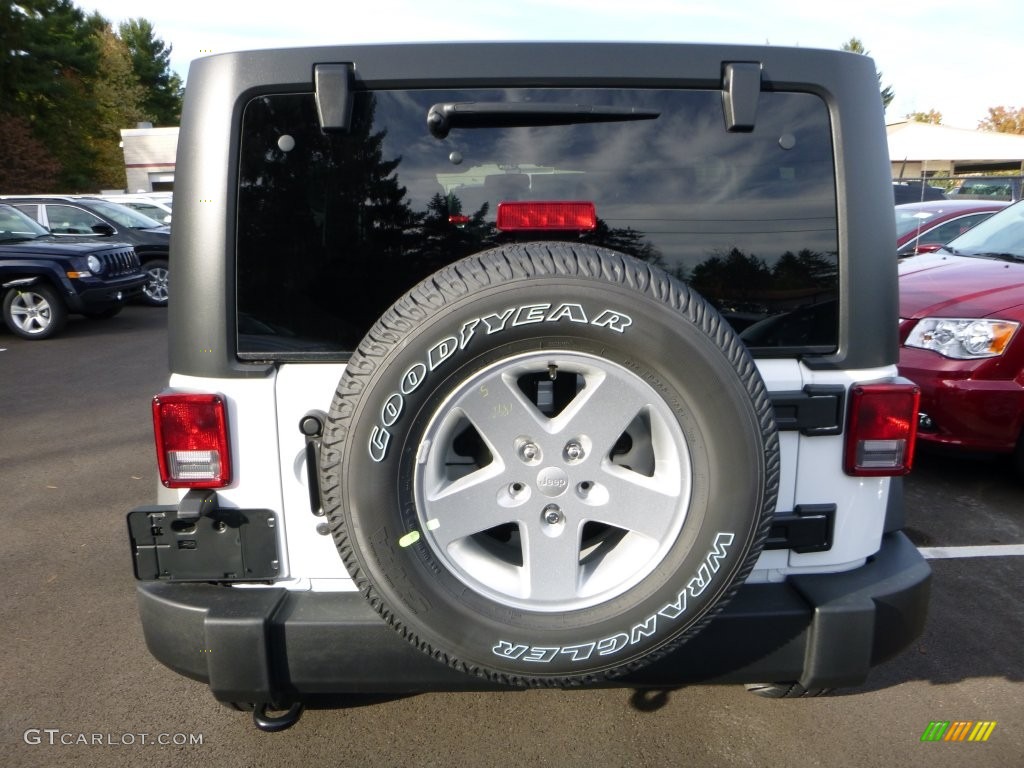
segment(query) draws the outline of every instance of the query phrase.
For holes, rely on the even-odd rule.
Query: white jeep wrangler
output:
[[[631,44],[490,44],[314,48],[227,54],[196,61],[190,71],[178,153],[170,326],[171,380],[152,404],[163,502],[128,515],[142,619],[149,648],[165,665],[208,684],[219,700],[253,706],[260,728],[288,727],[307,698],[321,694],[590,684],[664,687],[700,681],[755,683],[763,695],[794,696],[864,681],[870,667],[902,650],[924,626],[930,571],[901,528],[900,476],[910,470],[917,416],[917,389],[897,376],[895,235],[882,110],[872,60],[848,53],[776,48]]]

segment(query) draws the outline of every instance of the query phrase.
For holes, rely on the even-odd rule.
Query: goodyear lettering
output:
[[[610,310],[605,310],[591,323],[594,325],[609,328],[619,333],[623,333],[626,327],[632,324],[632,320],[629,316]]]
[[[401,414],[404,404],[404,400],[400,394],[394,393],[385,403],[381,412],[381,421],[385,427],[390,427],[395,423]]]
[[[545,322],[546,312],[550,308],[550,304],[539,304],[520,307],[517,312],[512,326],[519,326],[529,324]]]
[[[508,320],[515,311],[515,308],[509,308],[499,315],[493,313],[482,318],[481,319],[487,328],[487,334],[490,335],[496,332],[503,330]]]
[[[428,366],[430,371],[433,371],[459,349],[459,342],[454,336],[450,336],[433,346],[428,352]]]
[[[417,363],[409,368],[403,376],[401,382],[400,386],[402,394],[408,395],[415,391],[425,379],[427,372],[426,366],[422,363]]]
[[[400,379],[397,392],[390,393],[381,407],[379,422],[372,427],[367,448],[373,462],[385,461],[391,440],[390,429],[400,420],[405,411],[405,397],[416,391],[432,372],[443,366],[457,351],[464,350],[481,330],[488,336],[511,327],[535,324],[566,322],[588,324],[622,334],[632,323],[632,318],[618,310],[604,309],[590,316],[582,304],[569,302],[557,304],[541,303],[508,307],[502,311],[473,318],[464,323],[457,334],[447,336],[434,343],[426,352],[425,361],[415,363],[407,369]],[[717,566],[709,564],[713,570]]]
[[[475,332],[476,327],[480,324],[480,319],[474,319],[464,324],[460,332],[460,349],[465,349]]]
[[[390,440],[391,436],[388,431],[375,425],[372,429],[369,441],[369,452],[372,459],[376,462],[381,462],[385,458]]]
[[[550,648],[534,648],[524,644],[515,644],[502,639],[493,649],[494,653],[505,658],[523,658],[530,656],[532,661],[548,661],[560,656],[568,656],[573,662],[588,660],[595,648],[600,656],[612,655],[655,635],[658,631],[667,629],[687,611],[688,598],[696,598],[705,591],[720,569],[722,561],[727,557],[735,538],[734,533],[718,532],[710,549],[694,574],[674,600],[632,626],[629,633],[621,632],[594,642],[560,648],[555,654],[549,654]],[[516,649],[517,655],[510,655],[508,649]]]
[[[566,319],[578,323],[588,323],[586,314],[581,305],[568,303],[559,305],[556,309],[549,313],[545,319],[548,322],[554,322],[559,320]]]

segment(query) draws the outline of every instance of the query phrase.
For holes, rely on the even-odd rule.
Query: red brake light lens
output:
[[[844,468],[848,475],[865,477],[906,475],[911,469],[916,439],[920,393],[918,386],[909,383],[903,384],[894,383],[855,385],[850,390],[851,399],[845,449]]]
[[[595,230],[597,223],[595,203],[584,201],[556,201],[552,202],[532,201],[499,202],[497,213],[497,229],[504,231],[543,230],[582,231]]]
[[[169,488],[217,488],[229,485],[231,481],[231,466],[225,401],[221,396],[210,394],[163,394],[154,398],[152,406],[158,465],[162,483]]]

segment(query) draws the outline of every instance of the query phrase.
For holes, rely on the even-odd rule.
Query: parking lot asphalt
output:
[[[292,729],[275,735],[256,731],[248,716],[216,703],[205,686],[166,669],[148,654],[139,625],[124,517],[129,508],[153,502],[156,485],[148,400],[167,382],[165,314],[163,310],[132,306],[110,321],[72,320],[62,335],[44,342],[26,342],[0,330],[0,579],[4,592],[0,614],[5,639],[0,668],[6,699],[0,718],[0,764],[15,766],[89,765],[344,766],[1007,766],[1024,764],[1024,555],[933,558],[932,604],[925,632],[905,653],[875,669],[864,686],[813,699],[778,701],[760,699],[737,686],[696,686],[670,691],[594,690],[424,694],[401,697],[355,697],[310,708]],[[933,553],[1006,552],[984,548],[1024,545],[1024,487],[1002,462],[923,454],[906,483],[907,528],[915,543]],[[985,743],[921,741],[933,721],[995,722]]]

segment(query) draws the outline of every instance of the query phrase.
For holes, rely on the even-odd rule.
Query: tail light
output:
[[[907,474],[911,469],[917,431],[920,389],[908,382],[904,384],[894,383],[854,385],[850,391],[850,406],[844,460],[844,468],[847,474],[854,476],[894,476]]]
[[[167,488],[215,488],[227,486],[231,481],[231,466],[225,401],[221,396],[212,394],[163,394],[154,398],[152,406],[157,457],[161,481]]]
[[[526,201],[522,202],[502,202],[498,204],[496,228],[503,231],[540,230],[587,231],[594,230],[597,224],[596,209],[592,202],[578,201],[557,201],[553,202]]]

